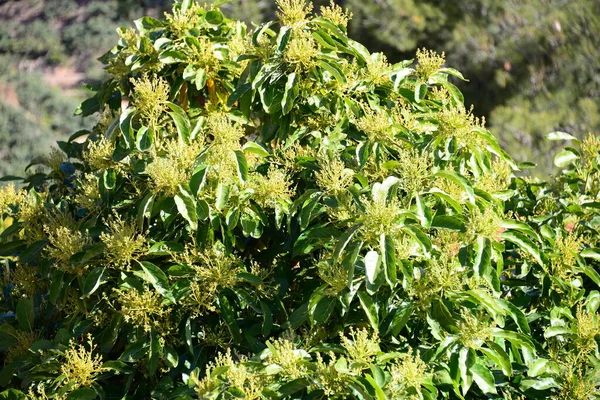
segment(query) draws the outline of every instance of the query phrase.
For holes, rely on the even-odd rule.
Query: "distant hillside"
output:
[[[90,125],[78,117],[73,116],[73,112],[86,94],[83,84],[100,80],[104,73],[97,58],[112,47],[117,40],[116,27],[130,24],[130,20],[142,14],[159,14],[170,1],[141,0],[134,1],[18,0],[5,2],[0,8],[0,175],[11,174],[22,176],[26,162],[35,156],[46,153],[55,140]]]
[[[507,150],[521,161],[532,160],[541,164],[536,174],[547,174],[553,172],[552,159],[548,157],[554,144],[543,139],[547,133],[558,130],[565,131],[577,137],[600,132],[600,0],[539,0],[517,1],[477,0],[460,2],[433,0],[335,0],[355,15],[349,26],[349,35],[367,45],[371,51],[384,51],[392,62],[413,58],[417,49],[424,47],[446,52],[448,65],[460,70],[471,82],[455,82],[464,93],[466,104],[478,104],[475,114],[485,117],[491,130]],[[85,125],[71,113],[84,95],[82,83],[98,81],[104,73],[96,58],[113,46],[117,39],[115,29],[142,15],[158,15],[170,8],[171,0],[0,0],[0,174],[22,172],[25,160],[47,150],[49,143]],[[225,14],[246,21],[250,27],[274,16],[277,1],[257,0],[233,0],[223,6]],[[330,0],[314,0],[316,10]]]

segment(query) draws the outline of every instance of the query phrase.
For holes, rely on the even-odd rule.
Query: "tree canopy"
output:
[[[514,176],[528,164],[515,163],[469,106],[450,78],[465,79],[441,54],[421,48],[413,60],[390,63],[383,53],[372,53],[346,34],[350,13],[334,4],[314,11],[303,0],[278,0],[277,18],[249,31],[243,22],[227,18],[217,6],[201,6],[191,0],[179,3],[162,19],[144,17],[135,21],[135,29],[120,29],[118,44],[101,58],[110,76],[79,109],[81,116],[99,115],[94,129],[78,131],[45,156],[31,161],[39,169],[24,180],[25,189],[0,188],[0,254],[3,282],[0,342],[4,366],[0,374],[1,398],[93,399],[98,398],[217,399],[420,398],[587,399],[598,394],[599,235],[600,141],[592,135],[580,140],[564,132],[553,132],[547,139],[575,143],[559,152],[553,162],[564,170],[551,184]]]

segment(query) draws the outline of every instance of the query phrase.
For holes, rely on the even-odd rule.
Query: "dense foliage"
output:
[[[350,16],[337,6],[322,7],[317,17],[303,0],[279,0],[278,22],[268,22],[247,33],[245,24],[225,18],[220,10],[185,0],[161,21],[148,16],[136,21],[137,30],[121,29],[119,44],[102,58],[111,76],[80,108],[81,115],[101,114],[94,130],[78,132],[46,156],[32,161],[41,168],[25,180],[26,189],[2,188],[0,198],[3,227],[0,249],[4,287],[0,339],[4,367],[0,374],[1,398],[93,399],[97,398],[222,399],[300,398],[419,399],[527,398],[586,399],[599,395],[597,336],[600,332],[598,260],[600,141],[591,135],[581,143],[565,132],[554,132],[549,138],[578,144],[559,152],[554,162],[565,171],[552,183],[514,177],[513,173],[527,164],[515,164],[471,110],[448,77],[464,78],[437,53],[419,49],[415,60],[393,64],[345,35]]]
[[[540,166],[532,173],[543,176],[553,172],[550,154],[558,148],[543,138],[548,132],[559,130],[568,132],[581,139],[589,132],[597,132],[600,127],[600,112],[596,101],[599,91],[600,58],[596,50],[600,45],[600,3],[595,0],[545,0],[511,1],[479,0],[465,2],[430,0],[389,0],[381,1],[337,0],[337,4],[347,7],[354,15],[348,26],[349,37],[359,41],[372,51],[382,51],[394,62],[413,57],[416,50],[423,47],[448,52],[448,62],[469,77],[470,83],[453,82],[465,93],[466,104],[476,104],[477,115],[486,117],[490,129],[514,158],[520,161],[535,160]],[[81,75],[80,80],[97,82],[103,75],[95,59],[116,40],[115,29],[139,14],[157,16],[172,5],[172,0],[14,0],[0,4],[0,54],[2,74],[6,66],[24,80],[30,80],[29,71],[34,70],[47,74],[45,81],[54,81],[51,71],[58,66]],[[275,17],[275,2],[262,0],[233,0],[222,7],[227,14],[254,26]],[[10,147],[16,154],[30,151],[10,136],[29,137],[25,124],[15,124],[0,131],[0,147]],[[62,138],[63,129],[47,130],[44,118],[29,118],[37,130],[47,137]],[[0,156],[0,172],[21,175],[23,164]],[[82,94],[61,82],[64,96],[82,101]],[[60,113],[61,126],[72,124],[69,113]],[[327,5],[329,0],[315,0],[315,6]]]

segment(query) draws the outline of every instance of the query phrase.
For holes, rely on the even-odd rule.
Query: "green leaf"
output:
[[[503,300],[504,303],[508,312],[508,313],[515,322],[519,328],[522,332],[528,335],[531,333],[529,325],[526,317],[522,311],[516,306],[510,302]]]
[[[198,222],[197,207],[195,198],[181,185],[179,185],[179,194],[175,195],[174,200],[177,207],[178,212],[188,221],[189,225],[192,230],[197,230],[198,226]]]
[[[424,82],[420,82],[416,85],[414,94],[415,100],[417,103],[421,103],[424,98],[426,97],[428,89],[427,84],[423,83]]]
[[[461,380],[462,394],[466,395],[472,383],[473,374],[472,376],[472,370],[471,370],[477,359],[474,350],[463,346],[459,353],[458,360],[458,367],[460,375]]]
[[[539,248],[535,245],[533,241],[526,236],[516,231],[504,231],[501,235],[501,239],[512,242],[520,248],[526,250],[539,264],[543,266],[544,264]]]
[[[317,207],[322,196],[322,192],[314,192],[303,202],[299,217],[300,227],[302,230],[306,229],[314,218],[319,215],[322,209]]]
[[[25,394],[18,390],[14,389],[9,389],[0,393],[0,399],[3,400],[27,400],[28,398]]]
[[[281,106],[282,104],[282,111],[283,115],[288,114],[292,110],[294,103],[295,98],[296,98],[299,92],[296,82],[296,74],[292,72],[288,76],[284,91]]]
[[[347,81],[346,77],[343,71],[337,64],[331,63],[326,60],[322,60],[324,59],[318,61],[318,65],[333,76],[338,82],[342,83],[346,83]]]
[[[446,74],[451,75],[460,79],[464,81],[468,82],[469,80],[465,78],[461,72],[453,68],[442,68],[438,70],[440,71],[438,72]]]
[[[148,362],[146,366],[149,376],[154,376],[158,367],[158,363],[163,353],[163,347],[160,338],[156,332],[152,331],[150,335],[150,342]]]
[[[327,322],[331,315],[334,309],[335,305],[337,301],[335,297],[323,296],[312,310],[310,315],[312,320],[314,324],[323,324]]]
[[[116,360],[111,360],[102,364],[102,368],[120,373],[127,374],[132,372],[133,368],[129,365],[122,361]]]
[[[546,339],[557,336],[573,336],[574,332],[569,328],[564,326],[553,326],[547,328],[544,333],[544,336]]]
[[[141,339],[126,348],[119,358],[122,361],[131,363],[136,362],[145,356],[149,350],[148,345],[148,341]]]
[[[16,311],[17,320],[21,329],[28,331],[32,331],[34,326],[35,314],[33,300],[26,298],[20,298],[17,304]]]
[[[235,153],[237,164],[237,168],[238,176],[241,182],[245,182],[248,178],[248,166],[247,161],[243,152],[239,150],[236,150]]]
[[[208,12],[207,11],[205,18],[208,23],[212,25],[219,25],[223,22],[224,18],[223,14],[218,10],[212,10]]]
[[[222,211],[225,207],[227,203],[229,196],[230,189],[229,185],[220,182],[217,187],[217,192],[216,197],[215,206],[218,211]]]
[[[286,383],[277,389],[277,396],[282,399],[292,395],[304,389],[310,385],[309,381],[305,378],[299,378]]]
[[[154,130],[143,125],[138,131],[136,135],[136,148],[143,152],[149,150],[153,146],[154,140]]]
[[[357,294],[362,307],[366,314],[368,319],[371,326],[374,330],[378,331],[379,321],[379,317],[378,313],[377,308],[371,296],[365,292],[361,291],[358,291]]]
[[[367,287],[374,285],[377,280],[380,271],[381,259],[377,251],[371,250],[366,254],[364,258],[365,270],[365,276]]]
[[[548,359],[540,358],[533,363],[526,374],[530,377],[536,377],[542,375],[546,372],[549,360]]]
[[[144,231],[144,222],[145,218],[150,218],[152,210],[154,203],[154,194],[150,193],[150,194],[146,195],[139,204],[138,208],[137,217],[136,222],[137,220],[138,229]]]
[[[557,167],[562,168],[566,167],[578,160],[580,157],[574,149],[567,148],[561,151],[556,155],[554,159],[554,163]]]
[[[273,316],[271,311],[267,303],[263,301],[260,302],[260,303],[263,316],[263,322],[261,332],[264,337],[269,337],[271,331],[273,326]]]
[[[477,363],[471,367],[472,376],[474,381],[484,393],[489,394],[497,394],[494,377],[490,370],[485,366],[479,363]]]
[[[167,106],[173,111],[168,113],[171,117],[177,129],[178,135],[180,140],[185,143],[188,143],[191,130],[191,124],[187,114],[181,107],[173,103],[167,101]]]
[[[531,351],[535,351],[535,347],[532,341],[528,336],[521,333],[495,328],[492,336],[498,338],[503,338],[510,341],[512,343],[517,346],[525,348]]]
[[[266,157],[270,155],[270,153],[266,150],[259,144],[255,142],[250,141],[245,144],[242,148],[243,151],[259,155],[259,156]]]
[[[134,142],[133,128],[131,126],[133,116],[136,111],[136,108],[128,108],[122,112],[120,118],[119,126],[127,147],[129,149],[133,148]]]
[[[36,263],[42,250],[49,241],[45,239],[35,242],[27,247],[19,256],[19,264],[32,264]]]
[[[431,210],[425,203],[422,197],[417,193],[415,197],[416,206],[417,212],[416,214],[419,218],[420,223],[425,229],[429,229],[432,224],[432,215]]]
[[[116,172],[114,169],[110,168],[111,169],[106,169],[103,173],[103,187],[109,191],[114,189],[116,185]]]
[[[79,388],[69,394],[66,399],[69,400],[92,400],[96,399],[98,395],[97,394],[93,389],[89,388]]]
[[[426,256],[430,254],[432,247],[431,241],[427,235],[415,225],[408,225],[403,227],[403,231],[404,230],[416,239],[417,243],[421,246]]]
[[[453,171],[446,170],[444,171],[440,171],[434,174],[434,176],[438,176],[447,179],[456,184],[462,187],[466,194],[471,204],[475,204],[475,197],[474,190],[468,179],[461,175]]]
[[[144,279],[152,285],[156,290],[156,291],[169,300],[173,303],[176,302],[170,290],[170,286],[166,274],[157,266],[150,262],[146,261],[138,261],[138,263],[141,267],[144,272]]]
[[[570,134],[565,132],[560,131],[557,131],[549,133],[546,135],[546,139],[552,141],[558,141],[573,140],[578,141],[578,139]]]
[[[232,1],[233,0],[216,0],[210,5],[213,7],[219,7]]]
[[[479,350],[485,354],[501,368],[505,376],[511,376],[513,371],[511,361],[509,355],[505,352],[503,348],[496,343],[492,341],[488,341],[486,345],[490,348],[481,347]]]
[[[3,257],[12,256],[16,254],[22,249],[26,246],[26,242],[23,240],[11,240],[11,241],[4,243],[0,244],[0,257]]]
[[[431,317],[443,327],[447,332],[452,333],[460,333],[455,323],[456,319],[452,315],[446,306],[442,301],[438,300],[433,300],[431,307]]]
[[[584,258],[589,258],[593,259],[597,261],[600,261],[600,248],[587,248],[580,252],[580,255]]]
[[[387,400],[388,398],[385,394],[384,392],[376,381],[372,376],[367,374],[365,378],[370,385],[374,392],[377,400]]]
[[[221,295],[217,297],[218,302],[219,310],[223,319],[226,324],[235,343],[240,343],[242,339],[240,329],[236,321],[236,317],[227,297]]]
[[[187,57],[184,52],[177,50],[169,50],[162,52],[159,56],[159,60],[164,64],[171,64],[185,62],[187,58]]]
[[[380,247],[386,280],[392,289],[394,288],[397,282],[397,277],[396,254],[395,245],[392,237],[388,235],[382,234],[380,238]]]
[[[482,278],[490,268],[491,270],[491,252],[492,254],[491,242],[490,240],[482,237],[478,237],[475,246],[476,256],[474,262],[474,269],[477,274]]]
[[[94,293],[101,285],[107,282],[104,276],[105,271],[106,273],[106,268],[102,267],[96,267],[88,274],[84,282],[84,286],[83,290],[82,297],[87,297]]]
[[[350,242],[360,227],[360,224],[356,224],[350,228],[345,231],[340,237],[335,247],[333,255],[333,261],[338,263],[339,258],[346,247]]]
[[[436,215],[433,219],[431,223],[431,228],[444,229],[453,231],[464,232],[466,231],[466,226],[463,220],[455,216],[445,215]]]

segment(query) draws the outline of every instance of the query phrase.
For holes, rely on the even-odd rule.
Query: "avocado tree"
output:
[[[3,361],[0,384],[7,388],[0,398],[99,399],[357,398],[362,399],[570,398],[587,399],[597,394],[599,291],[597,236],[600,142],[593,137],[560,153],[555,162],[566,170],[553,184],[516,178],[513,173],[527,164],[516,165],[471,111],[450,78],[464,79],[458,71],[444,66],[444,56],[420,49],[415,59],[391,65],[383,54],[373,54],[345,34],[350,15],[338,6],[322,7],[317,17],[303,0],[278,0],[278,19],[248,32],[244,24],[225,18],[215,2],[209,9],[185,0],[162,20],[145,17],[136,21],[137,30],[119,30],[120,42],[101,59],[111,75],[79,109],[81,115],[99,114],[99,122],[91,131],[81,131],[32,164],[40,167],[25,180],[26,190],[5,186],[0,192],[3,311],[0,338]],[[551,139],[573,139],[559,131]]]

